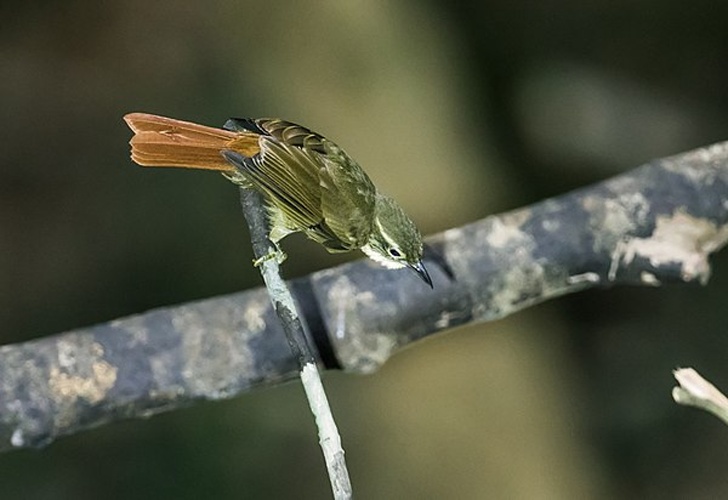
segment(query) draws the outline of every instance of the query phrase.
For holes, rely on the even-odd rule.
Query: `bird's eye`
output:
[[[400,252],[400,251],[393,247],[390,247],[388,251],[389,251],[390,256],[391,256],[394,258],[399,258],[402,256]]]

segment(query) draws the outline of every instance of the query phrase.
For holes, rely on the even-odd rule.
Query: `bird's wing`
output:
[[[260,134],[260,154],[245,160],[243,174],[258,188],[262,190],[296,227],[291,229],[300,230],[332,251],[343,251],[360,247],[368,241],[374,209],[375,189],[370,180],[357,164],[337,146],[323,137],[301,126],[277,119],[235,119],[227,123],[226,127]]]
[[[327,224],[335,234],[351,248],[360,248],[367,243],[372,230],[375,212],[376,188],[361,167],[342,150],[338,146],[326,140],[323,144],[328,154],[321,156],[324,167],[320,172],[321,200],[322,213]]]

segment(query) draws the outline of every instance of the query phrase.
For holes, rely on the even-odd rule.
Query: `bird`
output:
[[[410,268],[432,289],[432,280],[422,261],[423,251],[422,236],[415,224],[396,201],[380,192],[359,164],[334,142],[300,125],[280,119],[264,118],[230,118],[222,129],[147,113],[129,113],[123,118],[134,134],[130,142],[132,160],[140,166],[155,167],[178,167],[218,171],[235,184],[256,189],[263,194],[270,227],[269,239],[276,245],[276,251],[254,263],[273,257],[282,262],[287,256],[279,247],[280,240],[292,233],[301,232],[331,253],[346,252],[359,249],[374,261],[389,269]]]

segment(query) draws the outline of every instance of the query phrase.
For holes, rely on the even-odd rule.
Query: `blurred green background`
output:
[[[425,233],[436,232],[614,175],[644,162],[728,138],[728,3],[719,1],[593,0],[423,2],[349,1],[75,1],[0,3],[0,344],[13,343],[172,304],[259,286],[234,188],[219,176],[203,172],[139,169],[127,158],[130,133],[120,118],[129,111],[147,111],[219,126],[230,116],[278,116],[307,125],[337,141],[365,167],[380,188],[400,200]],[[395,355],[378,374],[365,377],[329,373],[325,380],[342,435],[358,499],[441,498],[728,498],[728,430],[710,415],[676,406],[670,398],[672,368],[691,365],[726,390],[728,256],[715,257],[714,277],[708,287],[614,288],[565,297],[498,322],[449,332]],[[122,422],[61,440],[44,450],[0,455],[0,499],[329,498],[329,489],[313,423],[299,385],[290,384],[218,403],[209,403],[142,421]],[[342,262],[301,237],[290,238],[285,272],[291,278]]]

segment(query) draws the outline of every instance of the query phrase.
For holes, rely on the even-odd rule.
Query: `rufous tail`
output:
[[[230,131],[146,113],[131,113],[124,116],[124,120],[135,134],[130,141],[132,160],[141,166],[162,167],[179,167],[234,172],[235,168],[221,156],[221,150],[233,150],[247,157],[253,156],[259,153],[258,135],[251,133]]]

